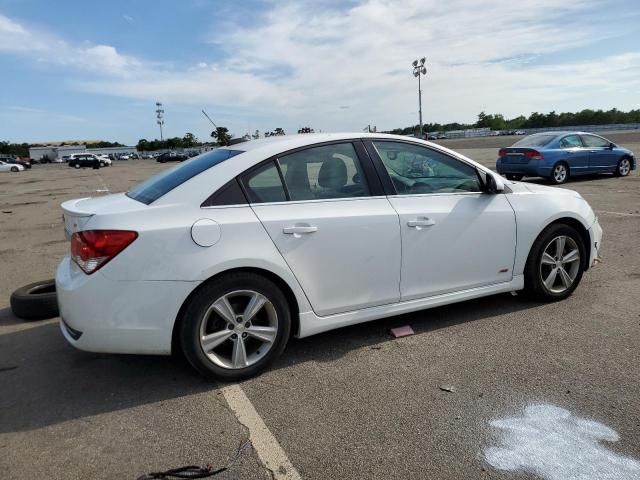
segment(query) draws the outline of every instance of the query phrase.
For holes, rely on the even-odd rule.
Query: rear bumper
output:
[[[184,301],[199,282],[155,281],[116,281],[108,279],[98,271],[88,277],[66,256],[56,270],[56,287],[61,320],[61,330],[68,342],[78,349],[95,352],[146,354],[170,354],[173,327],[179,310]]]
[[[541,160],[531,160],[527,163],[509,163],[503,162],[500,158],[496,162],[496,169],[499,174],[513,174],[531,176],[537,176],[546,177],[551,174],[552,166],[541,165]]]

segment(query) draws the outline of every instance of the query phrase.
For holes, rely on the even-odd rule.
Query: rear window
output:
[[[147,205],[151,203],[185,182],[208,169],[218,164],[243,152],[239,150],[218,149],[193,158],[148,179],[132,188],[126,195],[131,198]]]
[[[550,135],[534,135],[526,137],[512,145],[512,147],[542,147],[546,145],[558,135],[552,134]]]

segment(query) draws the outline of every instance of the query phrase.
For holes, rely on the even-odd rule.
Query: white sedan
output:
[[[0,160],[0,172],[15,172],[24,171],[25,169],[22,165],[6,163],[6,162]]]
[[[62,333],[73,346],[87,351],[167,355],[180,348],[193,366],[206,376],[231,381],[259,373],[283,352],[290,336],[303,337],[352,324],[498,293],[520,291],[541,300],[554,301],[569,297],[598,256],[602,232],[592,209],[578,193],[569,190],[507,181],[485,167],[446,148],[417,139],[381,134],[323,134],[275,137],[216,149],[166,170],[122,194],[74,200],[62,204],[71,250],[57,269],[56,280]]]

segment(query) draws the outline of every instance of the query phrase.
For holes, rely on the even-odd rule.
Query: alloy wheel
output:
[[[567,170],[565,166],[566,165],[560,164],[555,167],[553,171],[553,175],[555,182],[560,184],[565,182],[567,177]]]
[[[203,316],[200,325],[200,347],[210,361],[219,366],[228,369],[239,369],[248,367],[260,361],[270,350],[276,339],[278,331],[278,318],[275,307],[267,297],[253,290],[236,290],[222,296],[212,303]]]
[[[540,275],[542,282],[547,290],[555,294],[562,293],[571,288],[580,270],[581,260],[579,247],[573,238],[569,236],[562,235],[554,238],[549,242],[543,251],[540,262]]]
[[[629,174],[631,166],[628,158],[625,158],[620,161],[619,170],[619,174],[622,176],[626,176]]]

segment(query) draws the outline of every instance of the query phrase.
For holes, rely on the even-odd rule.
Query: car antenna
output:
[[[201,110],[204,116],[210,121],[213,126],[217,129],[217,126],[211,119],[205,111],[203,108],[202,110]]]

